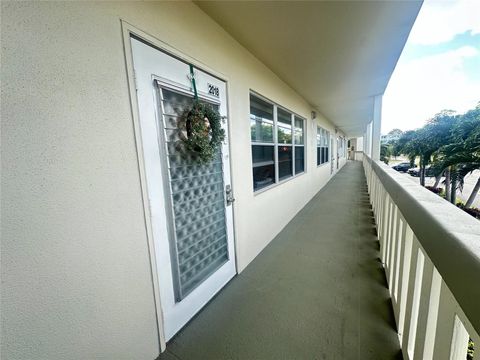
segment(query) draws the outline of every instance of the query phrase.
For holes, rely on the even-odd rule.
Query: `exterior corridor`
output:
[[[379,260],[378,243],[368,197],[366,182],[361,162],[348,162],[344,168],[311,200],[241,274],[236,277],[182,330],[167,345],[167,349],[159,359],[346,359],[373,360],[401,359],[401,355],[383,269]]]

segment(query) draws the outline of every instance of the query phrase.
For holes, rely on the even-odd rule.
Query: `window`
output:
[[[330,132],[318,126],[317,127],[317,166],[321,165],[325,163],[329,162],[329,150],[330,136]]]
[[[305,120],[284,109],[279,107],[275,104],[264,100],[252,94],[250,96],[250,124],[252,155],[253,173],[254,191],[256,191],[287,179],[304,172],[305,167],[304,162],[304,138]]]
[[[297,116],[294,116],[294,137],[295,169],[295,174],[299,174],[305,171],[305,166],[304,135],[304,125],[305,121],[301,118]]]
[[[275,170],[274,141],[274,110],[273,105],[253,96],[250,96],[250,122],[251,130],[252,152],[254,187],[255,190],[268,186],[276,182]]]

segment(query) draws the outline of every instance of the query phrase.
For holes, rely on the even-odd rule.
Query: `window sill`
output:
[[[298,178],[307,173],[305,171],[301,173],[299,173],[293,176],[280,181],[277,183],[275,183],[260,189],[253,192],[254,196],[260,195],[261,194],[271,189],[281,185]]]
[[[264,166],[273,165],[274,163],[274,161],[263,161],[265,162],[261,162],[253,163],[253,166],[251,167],[255,168]]]
[[[322,167],[331,163],[329,160],[328,162],[322,163],[324,164],[317,165],[317,169],[318,168]]]

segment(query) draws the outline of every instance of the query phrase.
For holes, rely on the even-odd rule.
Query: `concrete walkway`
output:
[[[235,278],[179,333],[170,341],[160,359],[197,359],[201,360],[218,359],[342,359],[375,360],[402,359],[395,330],[390,299],[387,291],[384,273],[378,258],[378,248],[362,165],[358,162],[349,162],[299,213],[270,244],[240,275]]]

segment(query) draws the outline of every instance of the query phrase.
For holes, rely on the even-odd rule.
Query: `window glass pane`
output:
[[[274,152],[274,146],[252,145],[253,178],[254,184],[254,190],[257,190],[269,185],[275,183],[275,175]]]
[[[304,144],[304,120],[295,116],[294,125],[295,127],[294,132],[295,140],[294,138],[295,144]]]
[[[291,114],[284,110],[278,107],[277,112],[277,116],[278,138],[278,144],[292,144],[292,133]]]
[[[320,160],[321,162],[321,148],[319,147],[317,147],[317,165],[320,165],[321,164]]]
[[[278,158],[279,176],[279,180],[282,180],[292,176],[292,147],[290,146],[278,146]]]
[[[267,102],[251,94],[250,97],[250,112],[253,116],[265,119],[272,120],[273,122],[273,104]]]
[[[327,147],[325,148],[326,152],[326,162],[329,162],[329,148]]]
[[[253,95],[250,95],[250,112],[251,134],[251,142],[262,142],[273,143],[273,105],[264,101]]]
[[[295,174],[296,174],[304,172],[304,147],[302,146],[296,146],[295,149]]]
[[[322,144],[322,129],[319,127],[317,127],[317,146],[321,146]]]
[[[266,165],[265,163],[268,162],[269,164],[273,164],[274,160],[274,146],[272,145],[252,145],[252,158],[253,166],[257,166]]]
[[[273,143],[273,121],[265,120],[250,116],[251,128],[251,142],[258,142]]]

